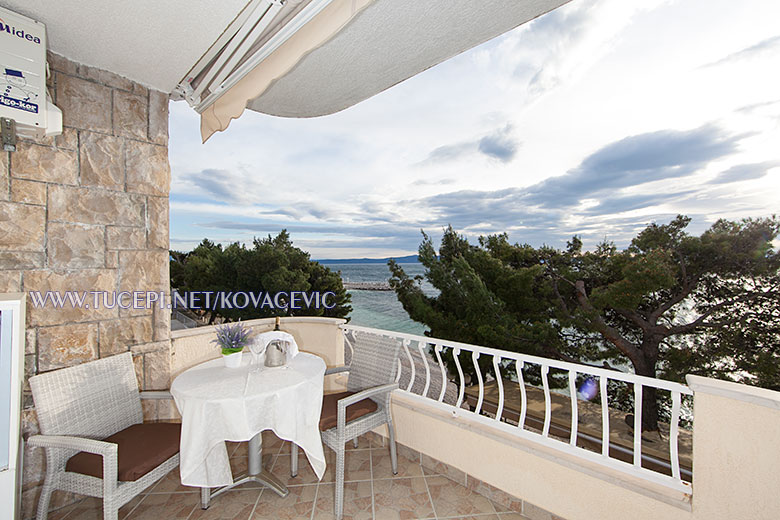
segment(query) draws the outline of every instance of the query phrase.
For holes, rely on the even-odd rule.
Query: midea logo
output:
[[[18,30],[14,27],[7,24],[4,20],[0,19],[0,31],[4,31],[7,33],[32,42],[40,45],[41,41],[39,37],[24,32],[24,30]]]

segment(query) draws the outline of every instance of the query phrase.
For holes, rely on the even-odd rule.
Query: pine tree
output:
[[[776,217],[735,221],[720,220],[700,236],[686,234],[690,218],[679,216],[667,224],[650,224],[634,238],[629,247],[622,251],[606,240],[590,252],[583,252],[580,237],[574,237],[563,250],[510,243],[506,234],[482,237],[476,247],[449,228],[445,231],[438,256],[429,237],[425,236],[420,247],[420,259],[426,268],[425,278],[440,291],[437,296],[425,296],[419,280],[410,279],[399,265],[390,262],[391,284],[411,318],[428,326],[431,336],[611,368],[631,365],[635,374],[682,381],[686,373],[712,376],[780,390],[780,255],[771,247],[780,229]],[[658,429],[659,409],[656,390],[646,387],[643,396],[643,429]]]

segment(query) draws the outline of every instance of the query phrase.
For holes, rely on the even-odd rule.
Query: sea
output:
[[[412,334],[421,335],[428,329],[422,324],[411,320],[399,301],[394,291],[354,290],[349,290],[353,310],[350,315],[350,324]],[[389,267],[383,263],[330,263],[326,266],[333,271],[340,271],[342,279],[346,282],[387,282],[390,276]],[[409,276],[421,275],[425,272],[423,265],[419,263],[402,263],[401,266]],[[422,289],[428,294],[435,293],[435,289],[425,282]]]

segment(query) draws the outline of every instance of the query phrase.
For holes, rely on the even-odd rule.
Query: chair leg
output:
[[[298,451],[298,446],[293,442],[291,445],[291,477],[296,477],[298,473],[298,458],[299,460]]]
[[[355,437],[353,440],[353,446],[356,450],[358,447],[358,437]]]
[[[36,516],[36,520],[46,520],[47,518],[50,501],[53,490],[53,488],[49,483],[44,482],[38,504],[38,508]]]
[[[336,453],[336,472],[335,495],[334,507],[336,520],[341,520],[343,513],[344,487],[345,457],[345,450],[342,443]]]
[[[206,487],[201,487],[201,509],[205,510],[208,509],[211,497],[210,488]]]
[[[118,520],[118,513],[119,507],[114,504],[113,501],[106,501],[104,497],[103,506],[103,520]]]
[[[397,458],[395,436],[394,427],[391,420],[387,423],[388,429],[390,449],[392,471],[394,475],[398,475]]]

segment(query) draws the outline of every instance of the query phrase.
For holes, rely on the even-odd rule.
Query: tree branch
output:
[[[640,358],[640,350],[635,346],[623,338],[617,330],[607,324],[600,315],[598,311],[593,307],[588,298],[585,289],[585,284],[581,279],[575,282],[576,295],[579,305],[591,315],[591,324],[610,342],[634,362],[643,362]]]
[[[571,282],[558,274],[553,272],[552,275],[552,284],[556,297],[556,301],[558,305],[568,318],[573,320],[574,316],[572,315],[570,310],[566,304],[559,290],[557,280],[560,278],[568,283],[572,283]]]
[[[728,326],[733,324],[739,321],[742,317],[737,317],[728,319],[715,322],[701,322],[695,327],[683,326],[679,328],[685,328],[685,330],[676,331],[671,333],[674,334],[683,335],[695,333],[699,329],[707,329],[718,328]]]
[[[737,303],[749,301],[762,295],[755,294],[751,293],[742,297],[726,300],[714,305],[708,309],[694,321],[687,324],[667,328],[668,335],[681,334],[687,334],[693,332],[699,328],[711,328],[731,324],[739,321],[740,317],[736,317],[716,322],[706,322],[706,319],[719,310],[725,307],[731,306]]]
[[[685,299],[693,290],[696,286],[699,280],[698,276],[690,280],[688,279],[687,268],[683,257],[678,250],[677,255],[680,265],[682,283],[682,287],[680,292],[668,301],[660,305],[648,315],[648,320],[651,324],[655,325],[660,317],[662,315],[678,303]]]
[[[641,329],[646,332],[652,328],[653,324],[647,321],[640,315],[634,311],[630,311],[625,309],[613,308],[614,311],[635,323]]]

